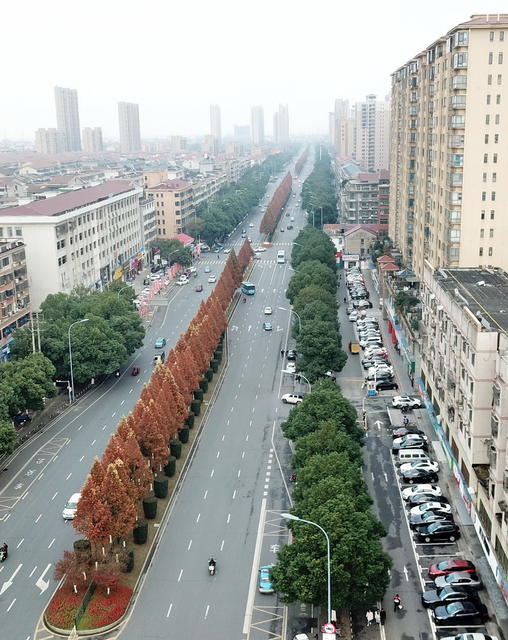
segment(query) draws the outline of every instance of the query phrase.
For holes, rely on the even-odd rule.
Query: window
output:
[[[504,41],[504,31],[500,31],[499,34],[499,39],[500,41]]]
[[[489,230],[489,238],[493,238],[494,236],[494,229],[492,228],[490,229]]]
[[[483,239],[484,237],[484,230],[482,227],[480,230],[480,238]]]
[[[495,32],[491,31],[489,33],[489,39],[491,42],[494,41],[494,33]]]
[[[497,114],[495,116],[495,124],[500,124],[500,116],[501,115]]]
[[[489,105],[491,104],[491,96],[492,95],[488,94],[486,96],[486,104]]]
[[[489,143],[489,136],[490,135],[486,134],[484,136],[484,143],[487,144]]]
[[[493,210],[491,210],[490,213],[490,219],[493,220],[494,220],[495,215],[495,211]]]
[[[500,85],[502,84],[502,74],[498,74],[497,77],[497,84]]]
[[[483,172],[482,178],[483,182],[486,182],[487,180],[487,173],[485,172]]]
[[[58,266],[61,266],[66,263],[67,259],[67,257],[66,256],[62,256],[58,258]]]
[[[496,192],[494,191],[492,192],[491,193],[491,200],[494,201],[495,201],[496,197]]]
[[[488,125],[490,124],[490,116],[488,113],[485,117],[485,124]]]
[[[481,246],[479,249],[479,257],[482,257],[483,255],[483,249]]]
[[[484,191],[482,191],[482,195],[481,197],[482,201],[486,201],[486,192]]]
[[[492,83],[492,74],[488,74],[488,85],[491,85]]]
[[[501,96],[502,95],[498,94],[496,96],[496,104],[501,104]]]
[[[488,249],[488,255],[490,258],[493,254],[493,249],[494,248],[490,247]]]
[[[488,57],[488,63],[490,66],[493,62],[493,52],[489,52]]]
[[[494,143],[497,144],[498,144],[499,140],[499,134],[495,134],[494,137]]]
[[[498,55],[498,64],[502,64],[503,62],[503,52],[499,52]]]
[[[494,172],[492,174],[492,182],[496,182],[497,180],[497,174],[498,173]]]
[[[493,156],[493,163],[497,163],[498,154],[496,153],[494,153]]]
[[[484,220],[485,218],[485,210],[482,210],[481,213],[481,220]]]
[[[486,153],[484,153],[483,160],[484,163],[487,163],[488,161],[488,154]]]

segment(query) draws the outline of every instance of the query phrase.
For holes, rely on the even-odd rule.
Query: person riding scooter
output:
[[[214,575],[216,567],[216,562],[213,558],[213,557],[209,559],[208,564],[208,568],[210,575]]]
[[[7,543],[4,542],[0,547],[0,562],[3,562],[8,556],[8,547]]]

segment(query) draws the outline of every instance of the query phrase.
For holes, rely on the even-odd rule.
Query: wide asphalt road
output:
[[[139,396],[142,386],[149,378],[152,371],[153,343],[157,336],[165,336],[168,341],[166,351],[171,348],[194,316],[201,301],[212,289],[203,274],[200,280],[204,285],[203,293],[197,294],[192,286],[170,288],[166,296],[157,296],[157,309],[143,347],[135,353],[127,368],[119,379],[111,379],[85,396],[68,411],[55,420],[47,429],[18,450],[0,477],[0,537],[9,543],[9,558],[0,567],[0,612],[2,619],[2,637],[23,640],[30,638],[40,614],[56,585],[52,577],[55,565],[65,549],[72,549],[72,543],[76,536],[71,524],[63,521],[61,513],[69,496],[81,488],[94,458],[100,457],[110,437],[122,416],[128,414]],[[207,263],[214,264],[214,273],[219,275],[227,259],[227,255],[208,255],[201,258],[200,273]],[[139,365],[142,371],[138,377],[130,377],[129,372],[132,363]],[[231,237],[232,244],[241,245],[238,232]],[[270,183],[270,191],[277,185]]]

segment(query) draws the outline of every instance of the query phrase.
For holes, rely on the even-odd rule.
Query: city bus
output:
[[[277,264],[285,264],[285,251],[283,250],[279,250],[277,254]]]
[[[253,283],[244,281],[246,282],[241,282],[241,292],[245,295],[254,295],[256,291],[255,285]]]

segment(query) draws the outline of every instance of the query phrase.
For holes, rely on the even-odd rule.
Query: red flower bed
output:
[[[74,624],[74,619],[82,600],[84,594],[79,592],[77,594],[66,589],[60,589],[55,593],[46,610],[46,616],[49,623],[57,627],[64,629],[70,629]]]
[[[79,629],[91,629],[105,626],[114,622],[122,616],[126,609],[132,594],[132,589],[125,586],[116,586],[111,592],[109,596],[100,588],[97,589],[89,603],[86,611],[79,625]]]

